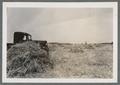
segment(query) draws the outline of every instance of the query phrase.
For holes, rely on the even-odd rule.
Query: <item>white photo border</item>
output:
[[[117,66],[118,62],[118,3],[116,2],[3,2],[3,9],[2,14],[3,12],[2,20],[3,24],[2,22],[2,82],[5,83],[117,83],[118,81],[118,64]],[[57,8],[113,8],[113,78],[111,79],[104,79],[98,78],[94,79],[90,79],[84,78],[86,79],[80,78],[71,78],[73,79],[69,78],[65,79],[66,78],[50,78],[52,79],[48,78],[7,78],[7,73],[6,69],[7,65],[6,66],[7,58],[6,60],[7,56],[7,52],[5,51],[7,51],[6,47],[7,49],[6,43],[7,45],[7,10],[8,6],[9,8],[11,7],[20,8],[24,7],[23,8],[27,7],[25,8],[42,8],[40,7],[45,8],[54,8],[52,7]]]

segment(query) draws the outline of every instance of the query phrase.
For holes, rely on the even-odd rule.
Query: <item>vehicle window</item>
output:
[[[23,40],[26,40],[27,38],[28,37],[24,36]]]
[[[29,41],[31,38],[31,36],[29,36]]]

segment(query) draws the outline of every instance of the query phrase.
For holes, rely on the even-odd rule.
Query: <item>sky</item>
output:
[[[97,43],[112,42],[113,40],[113,12],[112,8],[8,8],[7,11],[7,42],[12,43],[13,41],[13,33],[17,31],[26,32],[32,35],[32,39],[35,40],[46,40],[49,42],[71,43],[82,43],[86,42],[93,43]]]

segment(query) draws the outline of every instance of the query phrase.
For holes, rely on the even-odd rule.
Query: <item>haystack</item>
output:
[[[28,41],[30,42],[20,43],[22,44],[17,44],[13,46],[8,50],[7,55],[7,73],[8,75],[6,76],[11,77],[17,77],[15,76],[23,77],[27,74],[36,73],[41,73],[46,71],[49,67],[54,67],[51,65],[53,65],[48,55],[47,51],[44,50],[40,48],[39,44],[36,43],[32,41]]]

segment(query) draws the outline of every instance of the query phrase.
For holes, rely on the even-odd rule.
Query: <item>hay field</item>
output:
[[[55,65],[53,70],[49,71],[47,76],[59,78],[112,78],[112,71],[113,65],[112,67],[113,61],[113,49],[112,44],[62,44],[52,43],[54,44],[49,44],[50,52],[50,56],[53,60]]]
[[[46,72],[42,73],[36,73],[25,76],[25,77],[34,78],[112,78],[112,71],[113,65],[112,67],[113,61],[113,45],[111,44],[78,44],[60,43],[50,43],[48,44],[49,48],[49,56],[51,60],[52,60],[54,64],[53,69],[48,69]]]

